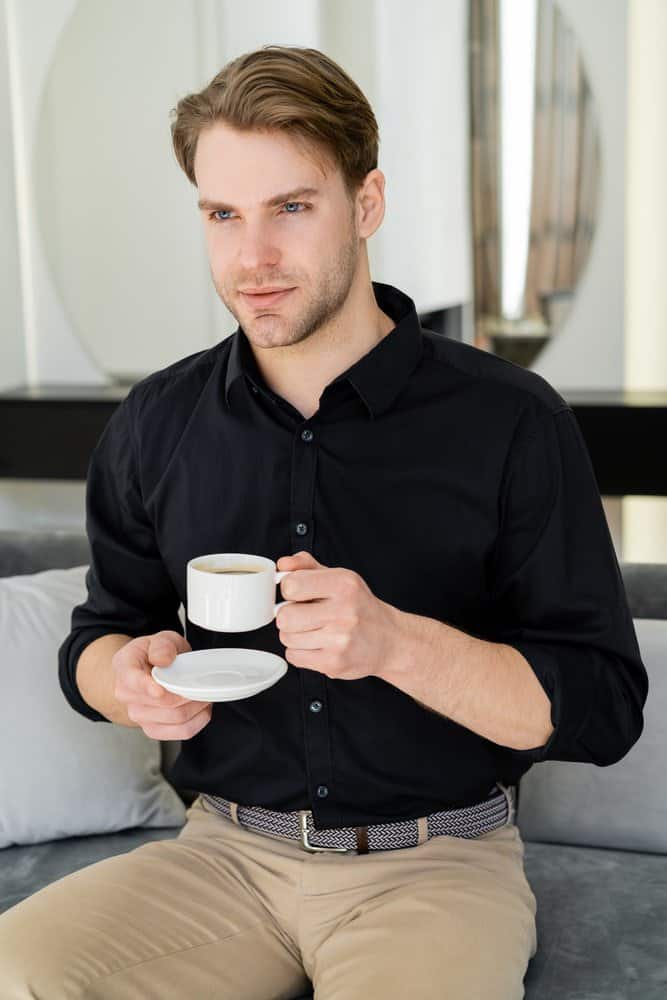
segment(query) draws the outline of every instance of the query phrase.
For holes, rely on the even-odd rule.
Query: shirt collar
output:
[[[414,302],[408,295],[391,285],[374,281],[372,285],[378,306],[395,321],[395,326],[380,342],[348,369],[333,380],[332,384],[346,380],[358,394],[366,406],[372,418],[387,410],[403,388],[421,358],[423,346],[421,327]],[[232,336],[225,381],[225,398],[228,406],[231,385],[243,374],[260,389],[265,384],[246,335],[240,325]]]

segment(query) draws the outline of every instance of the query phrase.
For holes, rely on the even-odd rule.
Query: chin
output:
[[[295,342],[289,328],[285,328],[285,323],[270,323],[276,317],[269,316],[256,318],[243,326],[247,336],[253,345],[262,348],[289,346]]]

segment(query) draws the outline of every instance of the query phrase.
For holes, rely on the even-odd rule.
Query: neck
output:
[[[343,308],[332,321],[298,344],[276,348],[261,348],[251,345],[259,369],[268,386],[277,394],[288,401],[307,419],[317,411],[322,392],[333,380],[376,346],[395,327],[395,322],[378,307],[369,277],[367,281],[355,281]]]

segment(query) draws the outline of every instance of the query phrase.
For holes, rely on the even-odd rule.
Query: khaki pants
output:
[[[43,888],[0,916],[0,997],[4,1000],[73,1000],[99,998],[126,1000],[269,1000],[298,997],[313,981],[316,1000],[518,1000],[524,996],[523,979],[530,958],[536,953],[536,902],[523,869],[524,846],[515,824],[503,826],[474,840],[440,835],[414,847],[363,854],[308,854],[296,843],[252,832],[231,822],[198,798],[188,810],[186,822],[176,838],[147,843],[126,853],[94,863]]]

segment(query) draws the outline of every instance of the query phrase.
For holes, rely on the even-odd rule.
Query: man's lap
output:
[[[128,853],[91,865],[45,888],[0,916],[0,983],[3,997],[49,996],[49,1000],[101,997],[141,998],[222,997],[239,1000],[297,996],[307,987],[306,973],[315,984],[318,1000],[341,998],[458,997],[506,1000],[523,997],[522,980],[535,946],[535,898],[523,874],[523,846],[516,827],[505,827],[473,840],[440,836],[414,848],[361,855],[307,854],[296,844],[253,833],[204,808],[200,798],[188,810],[186,824],[175,839],[148,843]]]

